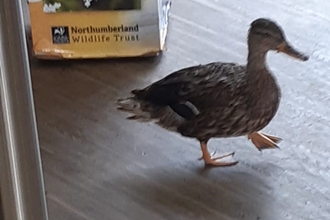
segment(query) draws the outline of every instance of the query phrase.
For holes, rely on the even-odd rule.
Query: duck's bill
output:
[[[281,52],[293,57],[299,59],[303,61],[306,61],[310,58],[306,55],[305,55],[302,53],[298,51],[290,45],[285,42],[282,42],[284,43],[280,44],[278,48],[277,47],[278,52]]]

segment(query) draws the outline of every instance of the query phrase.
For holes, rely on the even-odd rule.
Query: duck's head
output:
[[[265,52],[272,50],[284,53],[295,58],[299,59],[303,61],[308,61],[309,57],[300,52],[291,46],[287,41],[284,33],[281,27],[273,21],[269,19],[264,18],[260,18],[255,20],[251,23],[248,38],[248,43],[251,50],[253,47],[257,48],[262,51]]]

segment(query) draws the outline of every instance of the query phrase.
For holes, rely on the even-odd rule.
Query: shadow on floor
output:
[[[121,179],[116,180],[115,185],[123,187],[120,189],[132,197],[132,201],[136,202],[139,206],[148,207],[149,211],[166,219],[247,219],[252,220],[263,219],[267,219],[272,212],[272,207],[270,203],[266,201],[268,197],[263,193],[270,188],[265,182],[256,176],[240,172],[236,172],[230,169],[205,170],[199,169],[190,174],[183,170],[166,170],[158,169],[149,170],[145,173],[135,174],[129,177],[126,176]],[[134,216],[126,216],[130,218]]]

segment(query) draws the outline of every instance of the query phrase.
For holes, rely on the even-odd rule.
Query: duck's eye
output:
[[[265,37],[270,37],[270,33],[266,32],[257,32],[257,34],[262,36]]]

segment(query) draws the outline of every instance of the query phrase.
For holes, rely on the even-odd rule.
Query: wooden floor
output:
[[[252,1],[242,0],[227,1],[209,0],[174,0],[170,15],[169,33],[167,41],[168,51],[158,58],[91,61],[57,62],[41,62],[31,59],[35,101],[50,219],[55,220],[166,220],[200,219],[209,220],[243,219],[252,220],[330,220],[330,148],[329,144],[330,102],[330,19],[329,14],[330,2],[315,0],[256,0]],[[124,120],[126,115],[116,111],[114,101],[119,97],[127,96],[132,89],[143,87],[180,68],[218,60],[245,63],[247,54],[246,37],[250,22],[254,19],[265,16],[277,20],[282,26],[293,45],[310,55],[310,61],[303,63],[281,54],[271,53],[268,57],[268,63],[282,87],[283,97],[278,114],[265,131],[282,137],[281,150],[259,152],[246,138],[224,139],[210,141],[210,148],[221,153],[236,151],[236,157],[240,162],[236,167],[204,169],[204,164],[197,158],[202,155],[197,142],[165,131],[155,125],[141,124]]]

